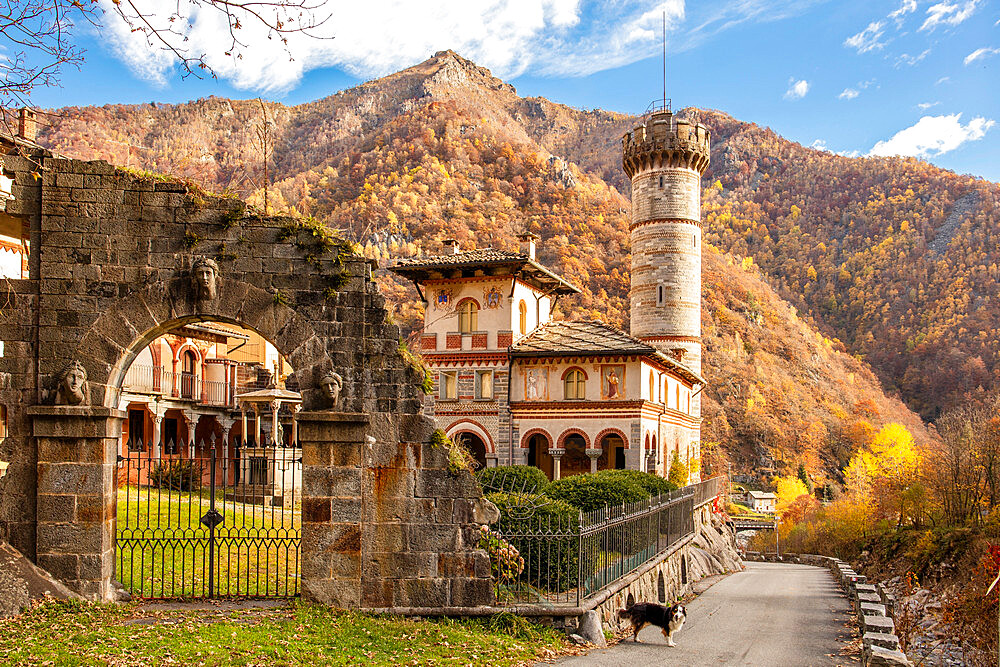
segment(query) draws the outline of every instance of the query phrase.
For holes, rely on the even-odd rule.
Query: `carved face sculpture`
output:
[[[216,284],[217,280],[218,268],[214,260],[204,258],[195,262],[192,268],[192,274],[195,294],[199,300],[215,300],[217,293],[217,288]]]
[[[79,405],[83,403],[85,399],[85,385],[87,378],[86,371],[82,365],[77,362],[73,362],[61,375],[56,404],[61,405]]]
[[[320,387],[324,395],[332,407],[337,407],[339,402],[339,398],[343,382],[341,377],[336,373],[331,372],[324,376],[320,382]]]

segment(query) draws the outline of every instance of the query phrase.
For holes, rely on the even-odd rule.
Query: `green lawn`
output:
[[[568,649],[560,633],[528,624],[523,619],[506,617],[480,621],[431,620],[415,621],[387,616],[364,615],[295,602],[278,609],[244,609],[236,611],[156,611],[156,604],[141,610],[133,604],[125,606],[48,602],[12,620],[0,621],[0,665],[236,665],[243,667],[254,665],[520,665],[551,657]]]
[[[200,519],[210,508],[206,492],[184,493],[144,487],[129,486],[118,489],[116,576],[125,587],[138,597],[205,597],[208,593],[208,557],[209,529],[200,523]],[[282,509],[222,500],[220,491],[215,508],[225,519],[216,529],[215,550],[215,578],[217,595],[294,596],[299,592],[298,556],[301,514],[298,508]]]

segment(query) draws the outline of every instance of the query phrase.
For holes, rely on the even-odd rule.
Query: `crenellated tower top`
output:
[[[676,119],[670,110],[662,109],[644,115],[645,122],[624,135],[622,139],[623,153],[623,169],[630,178],[644,171],[667,168],[688,168],[703,174],[710,162],[710,131],[700,123],[693,125],[684,119]]]

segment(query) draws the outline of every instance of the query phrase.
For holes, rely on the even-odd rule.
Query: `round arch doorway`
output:
[[[527,443],[527,464],[539,468],[551,482],[554,473],[553,460],[549,452],[551,443],[547,437],[540,433],[535,433],[530,436]]]
[[[487,467],[487,446],[483,439],[476,433],[469,431],[462,431],[455,434],[452,439],[466,448],[472,455],[477,464],[475,469],[480,470]]]

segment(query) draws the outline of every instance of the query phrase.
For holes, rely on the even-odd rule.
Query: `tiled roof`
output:
[[[397,260],[393,268],[398,267],[430,268],[439,267],[459,267],[469,265],[486,264],[513,264],[529,262],[528,256],[524,254],[498,250],[491,248],[486,248],[453,254],[405,258]]]
[[[523,278],[533,281],[553,294],[571,294],[580,293],[579,289],[525,254],[486,248],[453,254],[413,257],[399,259],[387,269],[417,282],[428,280],[432,271],[471,270],[482,268],[509,267],[512,272],[519,272]]]
[[[656,359],[690,381],[704,385],[705,380],[682,364],[664,354],[652,346],[612,326],[596,321],[551,321],[535,329],[532,333],[516,342],[511,348],[512,356],[530,357],[611,354],[648,356]]]

